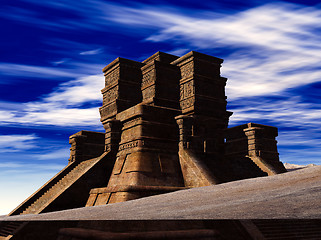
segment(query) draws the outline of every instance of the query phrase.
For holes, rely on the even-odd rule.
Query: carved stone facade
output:
[[[106,66],[103,70],[105,78],[105,88],[101,90],[103,97],[103,105],[100,109],[101,120],[105,128],[105,121],[116,116],[116,114],[140,102],[141,102],[142,96],[140,89],[142,74],[140,69],[144,64],[130,60],[122,58],[116,58],[113,62]]]
[[[284,172],[279,161],[276,147],[262,147],[266,142],[269,146],[275,142],[276,134],[269,134],[268,126],[262,129],[262,125],[248,124],[246,129],[241,127],[243,133],[240,146],[231,144],[230,139],[225,143],[224,133],[228,137],[234,130],[227,130],[228,121],[232,113],[226,110],[227,103],[225,93],[226,78],[220,76],[221,59],[193,51],[179,58],[169,54],[158,52],[141,63],[135,63],[135,82],[140,84],[140,92],[137,94],[137,88],[132,89],[130,85],[123,85],[121,91],[116,83],[108,88],[109,94],[103,89],[104,100],[102,109],[108,109],[111,99],[115,99],[119,96],[129,96],[134,92],[141,97],[141,103],[137,102],[138,98],[131,99],[132,105],[136,101],[136,105],[120,108],[106,112],[101,112],[102,120],[106,130],[106,152],[109,148],[109,141],[114,142],[115,149],[118,144],[115,154],[115,162],[107,187],[92,189],[86,206],[101,205],[125,201],[151,195],[187,188],[210,185],[240,179]],[[111,75],[115,79],[107,82],[120,82],[120,75],[112,74],[114,64],[117,59],[103,70],[107,76]],[[118,129],[112,141],[108,125],[110,121],[117,122]],[[229,156],[241,146],[245,147],[236,159]],[[279,166],[275,172],[274,166]],[[113,93],[118,90],[118,95]]]
[[[180,72],[178,67],[169,63],[179,57],[159,52],[142,62],[146,64],[142,69],[143,76],[141,88],[143,97],[143,103],[179,109],[179,101],[178,103],[179,91],[178,84],[180,76]]]
[[[241,160],[243,156],[243,161],[249,159],[253,162],[267,175],[273,175],[284,171],[284,166],[279,160],[279,155],[277,149],[277,142],[275,139],[278,134],[278,129],[274,127],[258,124],[252,123],[248,123],[236,127],[230,128],[225,130],[225,135],[226,139],[225,150],[226,152],[225,157],[226,161],[228,161],[233,165],[243,166],[241,162],[236,164],[235,159]]]
[[[258,124],[250,123],[228,129],[228,121],[232,113],[226,110],[227,103],[225,93],[226,78],[220,76],[221,59],[192,51],[181,57],[159,52],[141,62],[118,58],[104,68],[105,86],[102,90],[103,98],[103,105],[100,109],[101,121],[105,129],[105,133],[82,131],[70,136],[71,152],[68,166],[61,171],[34,194],[14,210],[11,215],[24,214],[29,211],[37,213],[59,210],[82,206],[92,206],[120,202],[172,191],[215,184],[247,178],[278,174],[286,171],[279,159],[276,142],[277,128]],[[77,195],[77,205],[73,204],[73,199]]]
[[[93,158],[98,157],[103,153],[105,148],[105,144],[103,144],[103,139],[105,139],[105,134],[97,132],[87,131],[81,131],[79,132],[74,134],[69,137],[69,142],[71,145],[69,162],[78,162],[89,159]]]

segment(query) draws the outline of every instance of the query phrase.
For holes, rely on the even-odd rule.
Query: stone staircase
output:
[[[38,214],[42,212],[52,203],[64,192],[70,187],[81,177],[103,158],[107,154],[103,154],[102,156],[95,158],[83,161],[79,163],[73,163],[73,165],[70,165],[63,169],[60,174],[58,174],[45,184],[42,188],[38,190],[38,197],[31,202],[27,201],[23,204],[13,211],[14,215],[31,214]],[[0,240],[9,240],[15,232],[19,231],[27,222],[14,221],[12,222],[0,222]],[[52,186],[48,188],[48,184],[51,184]]]
[[[231,177],[236,179],[234,180],[239,180],[247,178],[251,178],[258,177],[267,176],[268,174],[261,169],[250,157],[246,156],[237,156],[237,157],[229,159],[229,161],[232,167],[231,172],[233,172],[233,175],[235,175]]]
[[[258,156],[246,156],[248,157],[263,171],[267,173],[269,175],[273,175],[282,173],[286,172],[286,170],[283,164],[277,159],[264,159]]]
[[[264,236],[264,240],[317,240],[321,239],[321,221],[316,219],[275,219],[273,220],[254,220],[252,221],[256,226],[262,234]]]
[[[21,214],[37,214],[39,213],[51,203],[53,199],[57,197],[71,185],[90,168],[93,164],[99,160],[99,158],[96,158],[92,159],[81,162],[77,165],[54,185],[45,192],[44,191],[43,195],[25,209]]]
[[[23,227],[26,223],[27,222],[15,221],[10,221],[6,222],[2,222],[0,226],[0,240],[9,240],[16,231]]]

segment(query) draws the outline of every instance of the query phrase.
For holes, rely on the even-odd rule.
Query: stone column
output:
[[[100,109],[101,121],[104,126],[108,121],[108,119],[115,118],[116,114],[133,106],[139,103],[142,99],[142,95],[140,89],[142,78],[141,67],[145,64],[138,62],[122,58],[116,58],[113,62],[106,66],[103,70],[105,77],[105,88],[101,90],[103,97],[103,105]]]
[[[120,202],[180,189],[184,187],[177,153],[178,151],[178,131],[174,118],[179,112],[178,110],[156,106],[143,104],[139,104],[116,115],[121,124],[121,136],[114,166],[107,188],[98,190],[95,194],[103,194],[101,202],[105,204]]]
[[[70,153],[70,158],[68,159],[69,163],[79,161],[81,161],[82,155],[83,143],[85,142],[86,136],[80,135],[78,135],[74,134],[69,137],[69,144],[71,144]]]
[[[225,87],[227,79],[220,76],[220,69],[222,61],[224,60],[193,51],[170,63],[177,66],[180,68],[181,75],[179,84],[180,86],[180,108],[183,115],[194,117],[193,132],[193,138],[192,145],[195,152],[211,155],[211,159],[220,159],[222,156],[224,145],[224,139],[222,131],[227,128],[229,116],[233,113],[226,111],[226,104]]]
[[[104,151],[104,133],[88,131],[81,131],[74,134],[69,137],[69,143],[71,144],[70,153],[69,163],[74,162],[78,162],[100,156]]]
[[[152,56],[144,61],[143,61],[146,65],[142,67],[143,78],[141,87],[142,93],[143,103],[149,104],[157,106],[162,106],[177,109],[179,109],[179,86],[180,72],[178,67],[170,64],[169,61],[172,61],[178,58],[178,57],[169,54],[158,52]]]
[[[257,165],[261,170],[269,175],[286,172],[286,170],[283,165],[279,160],[279,156],[277,148],[277,142],[275,139],[278,134],[278,129],[275,127],[269,126],[253,123],[248,123],[225,130],[226,138],[226,147],[225,160],[228,161],[233,162],[236,168],[247,171],[246,166],[249,165],[245,162],[249,159]]]
[[[179,128],[179,145],[180,147],[189,149],[191,147],[191,143],[193,134],[193,126],[194,118],[190,116],[180,115],[176,117],[175,118]]]
[[[247,137],[248,141],[248,153],[250,157],[260,157],[269,162],[279,162],[279,155],[277,149],[277,142],[275,139],[278,134],[278,129],[274,127],[270,126],[261,125],[261,124],[248,123],[248,128],[242,129]]]
[[[188,114],[205,115],[210,117],[214,117],[225,120],[226,114],[226,104],[225,87],[227,79],[220,76],[220,68],[223,61],[222,59],[210,56],[193,51],[170,63],[177,66],[180,68],[181,75],[180,80],[180,106],[183,114]]]
[[[106,121],[105,122],[104,126],[106,131],[105,136],[105,149],[106,153],[108,151],[112,152],[116,154],[118,150],[120,140],[121,136],[121,122],[118,120],[114,119],[110,119]]]
[[[245,129],[249,128],[248,127],[249,126],[246,124],[241,125],[230,128],[227,128],[224,132],[226,141],[225,144],[225,158],[241,158],[248,155],[248,139],[246,135],[245,134],[244,129]]]

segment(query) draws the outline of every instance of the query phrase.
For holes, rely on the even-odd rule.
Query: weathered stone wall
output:
[[[114,168],[107,187],[92,190],[87,205],[96,205],[119,202],[146,196],[167,192],[184,188],[183,178],[181,173],[178,155],[178,127],[175,121],[175,116],[180,115],[179,106],[179,68],[168,62],[178,58],[175,56],[158,52],[143,62],[141,83],[142,103],[136,105],[116,114],[117,115],[102,123],[110,121],[117,121],[119,125],[119,134],[114,140],[114,142],[118,141],[118,146]],[[108,144],[107,135],[109,130],[106,126],[106,144]]]
[[[225,155],[226,160],[230,162],[235,170],[236,167],[241,171],[245,172],[248,168],[246,163],[243,164],[242,161],[237,161],[243,159],[244,161],[252,160],[265,174],[271,175],[286,172],[286,170],[282,163],[279,160],[279,155],[277,149],[277,142],[275,139],[278,134],[277,128],[269,126],[258,124],[252,123],[248,123],[236,127],[230,128],[225,130],[225,135],[226,139],[225,150],[226,154]]]
[[[225,109],[227,104],[225,93],[226,78],[220,76],[220,68],[223,60],[193,51],[181,57],[159,52],[141,62],[118,58],[104,68],[105,86],[102,90],[103,98],[103,105],[100,109],[101,121],[105,129],[105,133],[81,131],[70,137],[71,148],[69,165],[23,203],[14,214],[19,214],[32,204],[40,206],[42,202],[51,202],[49,195],[57,195],[57,199],[65,199],[64,194],[71,196],[75,194],[73,189],[79,189],[84,182],[76,179],[86,179],[91,189],[87,206],[98,205],[123,201],[186,188],[210,185],[240,179],[281,173],[286,171],[279,159],[276,144],[277,129],[273,127],[250,123],[227,129],[229,117],[233,114]],[[90,164],[91,159],[100,157],[103,168],[99,169]],[[64,201],[56,201],[49,209],[63,209]],[[76,170],[87,164],[91,174]],[[60,183],[64,186],[64,193],[58,191]],[[64,206],[73,207],[70,202]],[[88,199],[88,194],[82,193]],[[104,168],[105,174],[101,173]],[[84,175],[91,177],[80,177]]]
[[[99,108],[101,120],[106,133],[81,131],[71,136],[69,141],[71,145],[69,163],[66,167],[13,211],[10,215],[47,212],[67,209],[84,206],[92,206],[120,202],[188,188],[205,186],[247,178],[278,174],[286,171],[279,159],[276,142],[277,128],[258,124],[250,123],[227,129],[231,112],[226,110],[227,103],[225,93],[226,78],[220,76],[220,70],[223,60],[193,51],[181,57],[159,52],[141,62],[118,58],[104,68],[105,86],[101,91],[103,95],[103,106]]]
[[[118,113],[142,101],[142,95],[140,90],[140,86],[142,77],[141,67],[145,64],[122,58],[116,58],[113,62],[106,66],[103,70],[105,77],[105,88],[101,90],[103,97],[103,105],[100,109],[101,120],[104,126],[106,120],[115,117],[117,113]]]
[[[225,144],[224,133],[227,129],[229,117],[233,114],[225,109],[227,104],[225,93],[226,78],[220,76],[220,70],[223,60],[193,51],[183,56],[179,57],[164,53],[158,52],[140,63],[129,60],[118,58],[103,69],[106,77],[106,87],[102,90],[103,96],[103,105],[100,109],[101,120],[106,130],[105,139],[105,151],[113,151],[115,155],[115,164],[108,184],[105,188],[93,189],[87,204],[88,206],[119,202],[182,188],[203,186],[251,177],[256,177],[274,173],[272,169],[276,164],[269,160],[269,164],[260,164],[261,160],[255,156],[279,160],[274,139],[270,132],[275,131],[267,127],[263,131],[268,137],[260,138],[261,130],[255,130],[254,125],[246,125],[247,131],[244,131],[245,125],[227,131],[227,140]],[[271,147],[262,147],[262,143],[266,144]]]
[[[69,142],[71,145],[69,162],[79,162],[85,160],[87,160],[93,158],[98,157],[104,152],[105,148],[105,144],[104,140],[105,138],[105,134],[103,133],[98,132],[86,131],[83,130],[74,134],[69,137]]]

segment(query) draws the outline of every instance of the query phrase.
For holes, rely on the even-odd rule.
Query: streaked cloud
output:
[[[56,66],[63,64],[71,60],[67,58],[63,58],[63,59],[55,61],[52,62],[53,65]]]
[[[25,135],[20,135],[16,134],[18,135],[0,135],[0,152],[13,152],[26,150],[31,149],[36,147],[35,140],[39,139],[38,138],[37,136],[33,134]],[[1,168],[1,164],[0,162],[0,166]]]
[[[295,144],[309,145],[320,140],[315,135],[320,129],[320,106],[301,100],[292,89],[311,83],[320,82],[321,40],[319,24],[321,20],[321,10],[315,7],[280,2],[268,3],[241,11],[221,12],[209,8],[205,11],[197,9],[192,10],[171,5],[111,2],[82,0],[75,2],[25,0],[25,2],[59,11],[72,11],[72,16],[64,13],[62,19],[45,18],[31,10],[24,11],[17,9],[2,16],[8,18],[41,28],[48,28],[60,31],[68,29],[79,31],[86,29],[111,32],[116,29],[129,39],[132,35],[150,43],[165,43],[167,52],[178,55],[183,55],[190,49],[207,53],[214,56],[223,57],[225,61],[222,66],[222,75],[229,78],[227,85],[228,108],[234,112],[231,121],[232,125],[251,121],[261,123],[277,125],[283,135],[279,137],[281,147],[290,144],[291,138],[295,138]],[[45,45],[52,45],[52,51],[59,51],[63,57],[57,58],[56,67],[64,63],[62,59],[71,57],[65,52],[70,51],[80,59],[71,61],[73,66],[69,69],[6,63],[0,64],[0,69],[4,75],[55,78],[71,77],[75,80],[59,85],[52,93],[41,96],[40,100],[21,104],[19,111],[14,105],[0,108],[0,123],[5,124],[71,126],[77,125],[95,127],[100,127],[98,107],[101,96],[99,92],[103,84],[103,77],[99,75],[80,74],[83,71],[94,71],[98,66],[83,63],[83,59],[102,51],[103,46],[60,38],[44,39]],[[311,142],[303,136],[304,131],[311,135]],[[270,99],[269,96],[277,96],[279,100]],[[288,156],[295,156],[289,150]],[[290,131],[285,128],[296,129]]]
[[[102,52],[102,49],[100,48],[96,49],[95,49],[82,52],[78,53],[81,55],[94,55],[98,54]]]
[[[20,104],[18,111],[7,106],[5,110],[0,109],[3,113],[0,118],[0,123],[5,124],[40,125],[71,126],[92,126],[97,128],[100,127],[98,106],[101,105],[102,97],[99,93],[104,86],[104,79],[102,75],[93,75],[91,76],[83,77],[67,82],[60,84],[58,88],[50,94],[43,96],[40,101],[30,102]],[[83,107],[82,104],[90,103],[90,107]],[[21,109],[21,105],[23,105],[24,109]],[[13,108],[16,105],[12,104]]]
[[[48,104],[57,105],[57,104],[64,105],[75,105],[80,104],[85,102],[96,101],[102,102],[102,97],[100,93],[99,95],[101,89],[104,88],[104,78],[102,73],[98,75],[91,75],[60,84],[58,88],[53,92],[49,94],[43,98],[43,102]],[[31,103],[28,105],[32,108],[36,108],[37,103],[33,104]]]
[[[44,112],[38,111],[32,111],[26,112],[26,115],[18,117],[12,123],[12,124],[16,123],[23,124],[31,126],[42,125],[65,126],[96,126],[100,126],[99,115],[97,107],[93,108],[84,109],[72,108],[59,108],[55,107],[57,108],[43,109]]]
[[[53,170],[57,171],[58,169],[59,171],[66,166],[59,164],[37,164],[31,163],[33,164],[27,164],[24,162],[14,162],[16,163],[10,162],[1,162],[0,164],[1,174],[7,173],[11,172],[10,173],[18,171],[21,172],[31,172],[42,171]]]
[[[68,69],[58,68],[43,66],[35,66],[22,64],[2,63],[4,62],[0,63],[0,74],[3,76],[10,75],[8,76],[23,77],[44,78],[48,79],[53,78],[53,79],[62,78],[73,78],[78,76],[82,76],[83,75],[78,73],[73,69]],[[3,80],[0,80],[0,83],[3,83]]]
[[[245,101],[244,100],[239,102],[241,107],[236,107],[230,106],[229,109],[234,112],[231,118],[231,124],[235,125],[241,123],[245,121],[263,121],[277,122],[284,127],[307,127],[315,129],[316,128],[321,129],[321,125],[318,124],[321,117],[321,108],[320,104],[315,104],[302,102],[299,97],[284,97],[279,100],[271,99],[260,99],[260,101],[256,101],[252,98],[251,100]],[[239,101],[235,101],[236,104]]]
[[[230,99],[237,99],[242,97],[267,95],[302,85],[320,81],[321,70],[319,64],[321,60],[321,37],[316,28],[321,20],[321,9],[282,2],[265,4],[239,12],[217,13],[215,9],[197,10],[197,14],[191,14],[191,10],[180,7],[174,7],[162,5],[132,4],[113,3],[102,1],[90,1],[86,0],[64,3],[53,1],[44,1],[26,0],[26,2],[55,9],[61,11],[68,11],[73,10],[78,15],[63,20],[65,26],[77,29],[89,28],[99,30],[104,29],[108,26],[118,26],[141,35],[146,41],[157,42],[171,42],[174,49],[171,53],[185,53],[184,49],[190,48],[196,50],[206,49],[212,55],[224,48],[230,51],[224,55],[225,61],[222,70],[223,75],[230,78],[226,89]],[[84,45],[80,43],[75,46],[81,47],[80,55],[87,55],[96,54],[101,51],[100,47],[89,50],[84,50]],[[41,17],[30,12],[25,12],[12,11],[26,16]],[[56,19],[51,19],[54,23],[58,24]],[[66,43],[69,47],[76,45]],[[42,21],[38,21],[38,25],[42,25]]]
[[[167,53],[178,56],[182,56],[188,53],[189,51],[190,53],[190,49],[183,48],[181,49],[175,49],[171,51],[168,51]]]
[[[68,148],[63,148],[65,149],[61,149],[45,153],[39,154],[39,155],[35,157],[40,160],[49,160],[64,159],[68,159],[68,158],[70,154],[70,149]],[[61,165],[58,166],[61,167]]]
[[[200,12],[199,17],[191,17],[178,12],[149,7],[134,9],[126,7],[120,8],[108,15],[108,20],[117,22],[121,24],[140,27],[156,27],[158,31],[145,39],[149,41],[160,42],[173,41],[177,46],[188,45],[195,49],[210,49],[214,52],[221,47],[230,48],[231,54],[226,55],[222,73],[229,78],[227,90],[230,99],[235,99],[243,97],[264,95],[282,91],[289,88],[320,81],[321,70],[319,65],[321,60],[321,37],[315,29],[321,19],[321,10],[316,8],[278,2],[280,3],[271,3],[234,14],[221,14],[205,12]]]
[[[12,121],[13,117],[14,119],[14,114],[9,110],[0,110],[0,122],[3,122]]]

